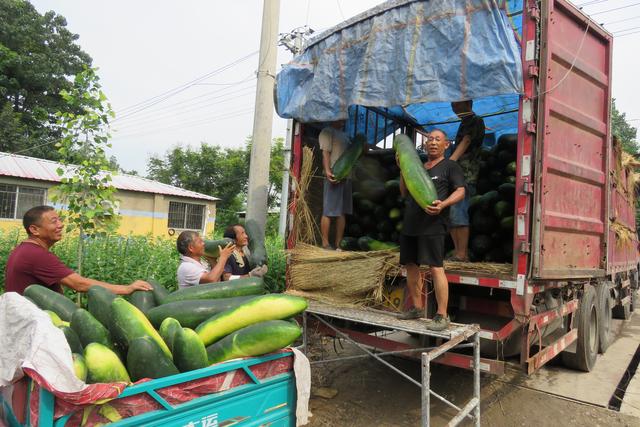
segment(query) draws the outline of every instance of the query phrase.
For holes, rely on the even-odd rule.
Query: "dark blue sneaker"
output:
[[[397,315],[397,319],[402,320],[410,320],[417,319],[422,317],[422,311],[417,309],[418,308],[414,308],[406,312],[401,313]]]

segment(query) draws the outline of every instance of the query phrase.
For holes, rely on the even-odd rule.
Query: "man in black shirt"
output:
[[[455,102],[451,104],[453,111],[461,120],[455,141],[453,154],[450,156],[450,160],[456,161],[462,169],[466,184],[465,197],[462,202],[452,207],[450,213],[450,231],[454,246],[454,255],[451,260],[462,261],[468,261],[468,245],[470,229],[469,212],[469,199],[476,194],[476,185],[480,166],[479,157],[485,134],[485,125],[483,119],[475,114],[472,110],[473,104],[472,99],[467,101]]]
[[[398,316],[401,319],[413,319],[422,317],[424,310],[422,291],[423,282],[420,276],[419,265],[429,265],[435,289],[438,310],[428,328],[432,330],[442,330],[447,328],[450,322],[447,314],[448,296],[448,283],[443,266],[444,252],[444,245],[449,215],[449,207],[462,200],[465,193],[465,184],[462,170],[456,162],[444,158],[444,153],[449,144],[446,134],[437,128],[429,134],[425,148],[429,159],[424,165],[437,190],[438,199],[425,209],[421,209],[407,190],[404,182],[401,178],[401,194],[406,197],[406,203],[400,247],[400,263],[405,266],[407,273],[407,286],[415,308]]]

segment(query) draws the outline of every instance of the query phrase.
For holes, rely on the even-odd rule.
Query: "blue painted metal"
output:
[[[201,369],[150,381],[126,388],[119,398],[142,394],[148,394],[161,405],[161,409],[125,419],[108,425],[116,427],[149,426],[186,427],[216,427],[220,425],[229,425],[246,427],[264,425],[294,427],[295,423],[296,390],[294,372],[290,372],[260,380],[249,370],[251,366],[286,357],[291,357],[291,353],[287,352],[243,360],[232,361]],[[157,390],[235,370],[241,370],[247,374],[252,382],[228,390],[204,396],[175,406],[170,404],[158,394]],[[39,427],[64,427],[71,415],[53,421],[54,395],[41,388],[40,395]],[[14,417],[14,422],[7,421],[11,427],[27,427],[32,424],[18,424]],[[13,415],[8,404],[3,402],[10,420]]]
[[[39,395],[39,402],[38,425],[41,427],[53,427],[55,400],[54,395],[49,392],[43,388],[40,388]]]
[[[5,418],[3,421],[10,427],[20,427],[21,425],[16,418],[13,412],[11,407],[10,402],[7,402],[0,394],[0,402],[2,405],[4,415],[5,413]]]

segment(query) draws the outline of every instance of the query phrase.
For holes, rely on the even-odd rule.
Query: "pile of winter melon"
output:
[[[154,291],[138,291],[125,298],[117,296],[105,288],[94,286],[88,291],[86,307],[80,308],[65,296],[40,285],[31,285],[23,292],[25,296],[50,315],[53,323],[63,331],[73,355],[75,372],[80,379],[88,383],[131,382],[146,378],[158,378],[202,368],[231,359],[263,355],[291,345],[301,334],[301,329],[293,317],[307,309],[307,301],[303,298],[282,294],[266,294],[262,278],[247,278],[226,282],[203,284],[169,293],[164,287],[150,280]]]

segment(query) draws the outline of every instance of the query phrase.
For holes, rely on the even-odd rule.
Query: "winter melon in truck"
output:
[[[366,135],[369,148],[359,161],[363,166],[375,161],[385,170],[380,180],[399,176],[393,158],[387,158],[394,136],[406,133],[418,147],[431,129],[440,128],[453,140],[460,123],[449,102],[473,98],[473,110],[485,120],[486,135],[479,161],[478,195],[471,200],[471,263],[446,266],[450,290],[449,309],[458,322],[479,323],[482,327],[484,371],[503,373],[506,359],[519,355],[521,366],[531,373],[558,355],[567,366],[584,371],[592,370],[599,352],[606,351],[611,341],[610,326],[612,316],[628,319],[634,309],[638,284],[638,243],[635,220],[635,192],[630,163],[613,141],[610,122],[612,35],[566,0],[520,1],[441,1],[397,1],[384,3],[309,40],[302,53],[278,73],[275,105],[280,116],[295,119],[291,136],[291,175],[299,180],[305,146],[312,149],[316,163],[321,156],[316,139],[325,122],[347,119],[346,133]],[[363,236],[397,242],[402,223],[395,221],[393,229],[380,224],[384,209],[395,208],[398,202],[390,196],[373,202],[362,200],[367,189],[356,164],[353,183],[356,214],[347,218],[346,245]],[[312,212],[318,219],[321,212],[322,178],[312,178],[307,197]],[[403,349],[401,343],[364,334],[352,335],[366,344],[389,350]],[[469,368],[470,356],[448,352],[438,362]],[[294,221],[289,221],[288,247],[295,247]],[[296,203],[291,203],[290,220],[296,216]],[[293,185],[290,201],[297,196]]]

